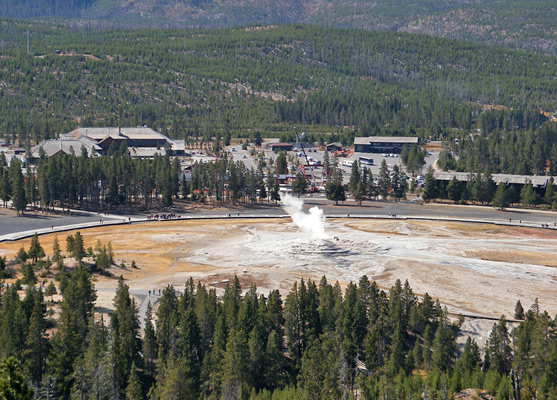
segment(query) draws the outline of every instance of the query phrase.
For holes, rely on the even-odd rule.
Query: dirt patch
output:
[[[496,250],[480,250],[478,251],[469,251],[465,253],[465,256],[473,259],[477,259],[501,262],[531,264],[542,265],[555,268],[557,265],[557,254],[540,251],[534,251],[514,250],[513,252]]]

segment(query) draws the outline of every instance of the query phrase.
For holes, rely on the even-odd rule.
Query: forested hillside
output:
[[[70,1],[54,0],[4,0],[0,6],[0,17],[30,18],[43,17],[58,17],[80,19],[89,23],[131,27],[143,26],[160,27],[226,27],[251,24],[304,23],[362,29],[375,29],[424,33],[443,37],[456,38],[520,48],[554,54],[557,50],[557,28],[555,24],[556,6],[554,1],[548,0],[509,1],[501,0],[461,0],[457,1],[441,0],[378,0],[371,2],[363,0],[324,0],[317,2],[306,0],[285,0],[248,2],[237,0],[77,0]]]
[[[148,125],[175,138],[250,136],[256,132],[277,136],[292,135],[294,126],[304,129],[317,141],[322,133],[326,139],[340,139],[348,143],[354,135],[390,134],[394,135],[417,134],[423,137],[439,137],[451,129],[467,132],[478,127],[488,134],[494,130],[537,130],[548,119],[538,111],[557,109],[557,60],[553,57],[489,47],[465,42],[402,33],[362,31],[299,26],[202,31],[176,30],[94,30],[35,23],[29,24],[4,21],[0,33],[2,48],[0,70],[0,135],[26,145],[81,126],[125,126]],[[26,30],[30,32],[30,55],[26,50]],[[502,123],[492,125],[493,118]]]
[[[220,296],[214,289],[188,279],[182,292],[169,285],[161,291],[148,292],[148,300],[158,301],[155,308],[148,306],[141,335],[137,304],[124,280],[120,277],[113,301],[113,312],[108,316],[95,308],[96,293],[91,273],[109,273],[114,260],[111,243],[89,243],[78,233],[66,237],[66,253],[56,238],[52,249],[43,249],[36,234],[27,249],[21,247],[15,260],[0,259],[0,270],[5,278],[20,270],[21,281],[2,290],[0,313],[0,358],[0,370],[12,368],[12,380],[0,375],[0,396],[9,391],[17,399],[32,399],[27,381],[39,399],[98,399],[157,400],[201,398],[210,399],[271,399],[410,398],[447,399],[466,388],[478,395],[507,399],[513,394],[510,375],[521,377],[518,387],[523,398],[553,399],[557,391],[557,348],[555,320],[534,303],[527,312],[517,301],[512,325],[502,316],[493,326],[483,355],[475,341],[464,339],[457,345],[462,319],[453,317],[426,293],[418,297],[409,285],[397,280],[388,293],[364,276],[344,288],[323,278],[318,282],[300,280],[284,295],[277,290],[262,294],[234,277]],[[37,287],[38,275],[47,282],[44,292]],[[23,296],[20,282],[26,285]]]

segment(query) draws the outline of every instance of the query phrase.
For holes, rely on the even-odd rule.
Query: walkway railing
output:
[[[225,214],[211,215],[204,214],[192,215],[187,215],[179,214],[171,218],[133,217],[108,216],[104,218],[113,218],[113,219],[77,224],[65,225],[11,233],[0,236],[0,242],[9,241],[14,241],[26,238],[31,237],[35,234],[42,235],[66,231],[86,229],[104,226],[115,225],[120,225],[151,222],[158,222],[198,220],[243,219],[251,219],[290,218],[289,214],[252,214],[226,213]],[[541,224],[525,221],[511,221],[456,218],[427,216],[380,215],[348,214],[329,214],[325,215],[326,218],[337,219],[341,218],[360,219],[414,220],[431,221],[459,222],[481,224],[488,224],[504,226],[517,226],[545,228],[554,230],[557,229],[557,225]]]

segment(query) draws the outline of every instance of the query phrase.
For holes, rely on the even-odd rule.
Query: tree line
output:
[[[538,129],[532,129],[522,132],[497,125],[490,128],[478,135],[471,135],[453,134],[446,137],[443,143],[443,151],[440,156],[438,164],[443,169],[469,172],[502,173],[524,175],[557,175],[557,122],[549,122],[544,124]],[[506,123],[505,112],[501,112],[496,120],[500,123]],[[524,120],[529,117],[525,113]]]
[[[197,162],[188,166],[190,177],[186,177],[179,159],[156,155],[153,160],[131,158],[124,147],[112,150],[112,155],[95,158],[88,157],[85,151],[78,156],[72,154],[53,157],[41,157],[35,167],[14,159],[8,168],[4,155],[0,152],[0,199],[5,207],[9,200],[18,214],[23,213],[28,205],[46,210],[59,206],[93,210],[128,208],[148,209],[154,207],[169,207],[176,201],[209,202],[216,204],[237,204],[255,205],[263,201],[280,202],[278,175],[295,172],[291,185],[292,193],[299,196],[312,188],[313,183],[298,168],[299,160],[287,157],[286,152],[280,152],[275,159],[265,159],[262,154],[252,151],[257,167],[249,170],[243,162],[235,161],[222,152],[216,161],[207,163]],[[358,160],[354,161],[348,183],[344,184],[338,161],[325,152],[322,174],[326,179],[324,191],[328,199],[337,203],[347,199],[347,191],[359,202],[370,199],[405,199],[408,191],[421,193],[423,200],[448,199],[458,203],[476,202],[504,208],[512,204],[557,208],[557,197],[554,180],[551,176],[544,188],[534,187],[530,181],[519,184],[495,184],[490,173],[471,173],[466,181],[460,181],[455,178],[449,181],[436,180],[432,168],[425,173],[423,189],[416,187],[416,181],[395,164],[390,171],[384,159],[376,176]],[[403,148],[401,158],[410,176],[422,171],[424,163],[424,153],[416,145]]]
[[[449,181],[436,180],[432,169],[429,169],[425,176],[425,184],[422,195],[423,199],[427,201],[438,199],[449,199],[455,203],[477,202],[483,204],[488,204],[503,209],[513,204],[525,207],[540,206],[544,208],[557,209],[557,199],[555,182],[553,176],[549,178],[544,188],[534,187],[531,181],[527,181],[522,184],[509,184],[502,182],[496,185],[491,174],[487,173],[470,174],[466,181],[461,181],[454,177]]]
[[[179,159],[157,155],[151,160],[130,157],[124,147],[110,156],[88,157],[85,150],[78,156],[70,154],[53,157],[41,157],[36,166],[21,163],[18,159],[13,159],[8,167],[4,154],[0,152],[0,197],[5,207],[11,199],[13,208],[19,213],[23,213],[28,205],[46,210],[59,206],[95,210],[102,210],[118,208],[134,208],[169,207],[178,199],[202,202],[208,201],[252,204],[264,200],[280,201],[278,183],[271,167],[260,155],[257,169],[247,169],[244,163],[234,161],[223,153],[217,161],[208,163],[196,162],[190,165],[191,177],[187,180]]]

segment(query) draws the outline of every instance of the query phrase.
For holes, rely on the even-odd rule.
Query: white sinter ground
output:
[[[324,274],[330,282],[338,281],[345,284],[351,281],[356,282],[365,274],[386,289],[398,278],[403,282],[407,279],[415,292],[420,295],[426,293],[439,298],[451,311],[497,317],[504,313],[511,318],[515,303],[519,298],[527,308],[538,296],[542,307],[552,313],[557,312],[557,269],[550,263],[557,257],[557,235],[553,239],[530,237],[513,237],[490,230],[490,226],[475,226],[471,233],[442,223],[416,222],[401,220],[325,220],[320,210],[315,208],[304,214],[300,200],[284,195],[284,208],[292,215],[292,222],[256,223],[242,226],[237,234],[206,245],[203,249],[193,250],[187,257],[188,262],[207,265],[209,254],[212,265],[217,265],[224,271],[244,273],[260,277],[258,286],[263,290],[277,288],[288,290],[296,279],[303,277],[319,280]],[[520,254],[535,251],[536,259],[508,256],[514,252]],[[510,259],[501,262],[501,257]]]

